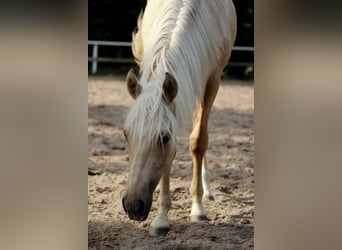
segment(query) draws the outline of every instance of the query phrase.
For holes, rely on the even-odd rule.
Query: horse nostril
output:
[[[140,221],[146,219],[147,215],[146,210],[146,206],[143,200],[131,199],[122,198],[122,205],[125,212],[128,216],[131,219],[138,220]]]
[[[141,200],[136,200],[135,203],[135,210],[137,214],[143,214],[143,213],[145,210],[145,205],[143,201]]]

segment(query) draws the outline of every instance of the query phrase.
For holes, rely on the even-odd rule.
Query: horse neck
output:
[[[198,102],[202,102],[206,83],[206,81],[211,73],[219,55],[219,45],[215,37],[222,32],[222,25],[211,25],[217,22],[216,18],[208,14],[207,9],[217,2],[205,1],[203,2],[194,2],[197,6],[189,6],[193,4],[182,2],[177,3],[178,7],[170,8],[162,8],[157,12],[147,11],[146,15],[157,15],[152,18],[145,19],[147,30],[146,34],[151,34],[145,37],[144,44],[144,53],[142,58],[141,69],[142,73],[141,82],[144,83],[150,82],[161,85],[165,76],[165,72],[169,72],[176,78],[178,85],[178,94],[175,100],[176,114],[180,129],[191,126],[192,120],[192,116]]]

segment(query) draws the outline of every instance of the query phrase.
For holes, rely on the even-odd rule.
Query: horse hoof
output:
[[[162,227],[158,228],[158,227],[156,228],[150,228],[149,233],[150,234],[154,236],[164,236],[169,232],[170,228],[166,227]]]
[[[207,221],[208,219],[209,218],[205,215],[191,215],[190,217],[190,221],[192,222]]]

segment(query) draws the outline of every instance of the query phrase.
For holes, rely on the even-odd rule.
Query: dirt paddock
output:
[[[128,171],[127,144],[123,135],[122,128],[126,113],[133,102],[126,89],[123,78],[103,77],[89,78],[88,87],[88,137],[89,145],[88,149],[89,159],[88,168],[92,175],[88,175],[88,249],[216,249],[254,249],[254,159],[254,134],[253,130],[254,116],[254,83],[234,80],[222,80],[209,122],[209,146],[207,152],[207,157],[211,178],[211,187],[216,200],[203,202],[210,221],[195,223],[190,223],[189,218],[191,203],[189,190],[192,174],[192,165],[191,156],[188,149],[188,137],[179,137],[177,147],[177,154],[171,170],[171,180],[170,184],[172,200],[172,206],[169,213],[170,231],[165,237],[153,237],[148,234],[149,226],[157,211],[157,192],[155,192],[151,211],[146,221],[140,222],[130,221],[125,214],[121,204],[122,194],[126,187]]]

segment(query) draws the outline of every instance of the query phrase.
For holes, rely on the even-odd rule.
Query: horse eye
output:
[[[168,133],[164,134],[162,132],[161,139],[161,143],[164,145],[166,145],[168,142],[170,138],[170,135]]]

